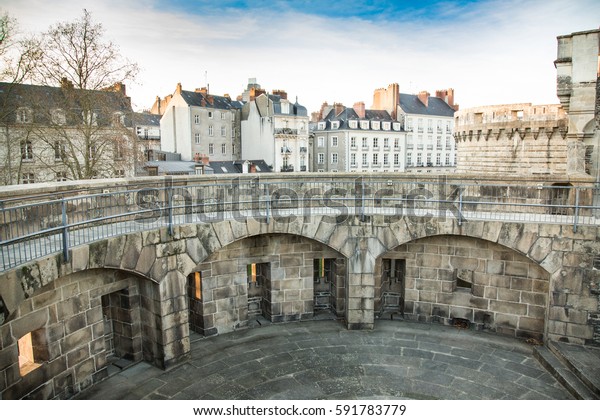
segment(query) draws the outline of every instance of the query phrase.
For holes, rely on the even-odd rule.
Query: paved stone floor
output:
[[[373,331],[348,331],[341,322],[329,320],[279,324],[241,330],[228,334],[208,338],[192,335],[191,360],[165,372],[142,362],[111,377],[80,394],[81,399],[220,399],[243,400],[293,399],[297,400],[320,399],[570,399],[570,394],[532,357],[532,347],[521,341],[488,333],[463,330],[445,326],[397,321],[377,321]]]

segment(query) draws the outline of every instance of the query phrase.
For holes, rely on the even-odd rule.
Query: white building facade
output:
[[[306,108],[296,103],[289,102],[284,91],[277,91],[278,94],[261,94],[254,99],[244,104],[241,119],[242,143],[242,158],[250,160],[262,159],[277,172],[289,172],[308,171],[310,155],[309,151],[308,128],[309,121]]]
[[[331,108],[325,105],[322,111],[324,118],[318,121],[314,132],[313,153],[313,170],[317,172],[401,172],[405,170],[406,133],[402,129],[400,122],[393,120],[387,111],[373,110],[364,110],[364,103],[358,103],[352,108],[348,108],[340,104],[334,104]]]
[[[160,121],[161,149],[168,152],[179,153],[183,161],[190,161],[202,156],[207,156],[212,160],[235,160],[240,158],[241,146],[240,116],[242,103],[238,101],[233,101],[227,96],[218,96],[209,94],[204,88],[193,91],[184,91],[179,83],[176,90],[170,99]]]
[[[454,172],[456,165],[456,147],[454,137],[454,108],[446,103],[442,97],[429,97],[429,93],[423,92],[418,95],[400,94],[397,110],[398,119],[407,133],[406,138],[406,172]]]

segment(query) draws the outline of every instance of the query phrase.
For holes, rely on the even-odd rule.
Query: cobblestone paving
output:
[[[313,321],[271,325],[208,338],[193,335],[191,357],[189,361],[166,372],[145,363],[138,364],[85,391],[79,398],[94,399],[229,399],[233,400],[278,399],[570,399],[570,394],[532,357],[532,347],[521,341],[488,333],[477,332],[430,324],[379,320],[372,331],[348,331],[341,323],[334,321]]]

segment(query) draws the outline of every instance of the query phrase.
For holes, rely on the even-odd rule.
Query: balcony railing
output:
[[[99,185],[97,180],[89,183],[82,182],[65,189],[55,184],[23,186],[11,192],[0,192],[4,199],[0,200],[0,272],[45,256],[62,253],[63,260],[69,260],[71,248],[107,238],[164,227],[173,234],[174,225],[209,223],[223,220],[249,218],[268,221],[274,217],[305,217],[310,214],[326,214],[378,215],[446,218],[453,217],[460,226],[465,220],[496,221],[520,223],[571,225],[574,231],[581,225],[600,226],[600,206],[594,203],[594,198],[600,196],[600,189],[591,185],[573,186],[552,186],[516,179],[511,183],[496,184],[462,177],[438,178],[417,175],[373,174],[358,178],[354,175],[305,173],[292,178],[283,174],[255,174],[223,175],[219,177],[189,176],[128,180],[111,180]],[[331,191],[335,191],[336,200],[330,200]]]
[[[297,129],[285,128],[277,128],[274,130],[274,134],[277,135],[296,135],[298,134],[298,130]]]

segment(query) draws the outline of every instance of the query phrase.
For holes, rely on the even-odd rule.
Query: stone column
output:
[[[353,255],[348,259],[347,270],[347,323],[348,329],[373,329],[374,323],[374,296],[375,284],[374,277],[375,257],[370,253],[367,245],[367,241],[360,241]]]

